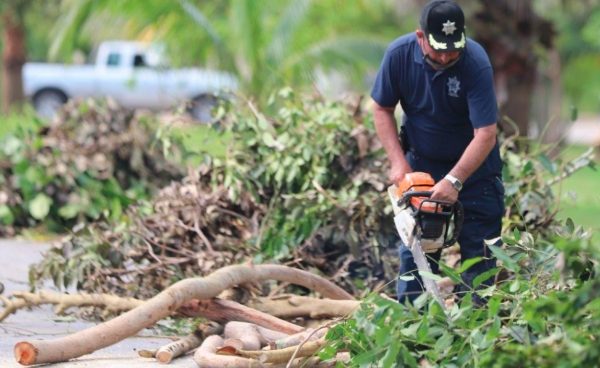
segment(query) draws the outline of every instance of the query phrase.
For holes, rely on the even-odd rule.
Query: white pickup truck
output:
[[[144,108],[159,110],[172,107],[190,101],[188,110],[195,119],[205,122],[211,121],[211,109],[216,102],[216,95],[233,91],[237,86],[236,79],[229,74],[220,71],[192,68],[173,70],[163,66],[160,50],[142,43],[126,41],[108,41],[100,44],[97,52],[95,65],[70,65],[39,63],[26,63],[23,72],[25,95],[30,98],[38,114],[45,117],[51,117],[69,98],[86,97],[110,97],[123,106],[131,108]]]

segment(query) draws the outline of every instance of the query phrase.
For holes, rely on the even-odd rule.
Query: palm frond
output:
[[[331,69],[347,71],[348,78],[355,81],[361,80],[365,72],[369,67],[376,68],[380,63],[388,44],[387,40],[383,40],[375,37],[363,36],[350,36],[346,37],[334,37],[315,44],[305,50],[301,50],[285,59],[285,63],[280,65],[277,71],[273,73],[266,84],[270,84],[281,83],[285,75],[313,75],[314,70],[319,67],[326,70]]]
[[[266,6],[260,1],[232,0],[231,7],[230,25],[233,32],[233,37],[232,42],[238,52],[236,52],[236,63],[240,75],[251,90],[260,90],[261,86],[260,78],[256,78],[259,68],[262,68],[264,53],[264,36],[262,7]]]
[[[73,51],[82,26],[86,23],[92,13],[92,11],[98,2],[91,0],[74,0],[65,2],[68,12],[65,17],[61,18],[57,24],[54,38],[49,49],[49,60],[55,60],[61,55],[70,55]]]
[[[217,32],[215,28],[201,10],[187,0],[180,0],[180,4],[185,13],[199,26],[207,33],[213,44],[216,48],[217,53],[221,67],[230,71],[235,71],[235,66],[233,62],[233,55],[226,45],[222,37]]]
[[[289,3],[283,14],[279,20],[278,25],[272,33],[272,38],[267,50],[267,58],[273,63],[278,63],[285,58],[285,54],[292,42],[293,37],[299,26],[307,14],[311,4],[311,0],[292,0]]]

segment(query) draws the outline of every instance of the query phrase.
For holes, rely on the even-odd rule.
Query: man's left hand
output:
[[[433,199],[444,201],[451,203],[455,203],[458,198],[458,192],[448,180],[443,179],[436,183],[432,190],[433,193],[431,197]]]

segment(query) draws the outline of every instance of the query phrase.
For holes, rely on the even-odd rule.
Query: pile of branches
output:
[[[250,102],[245,110],[238,107],[230,112],[222,123],[232,138],[225,160],[206,156],[205,162],[183,179],[164,188],[149,203],[130,206],[126,222],[103,221],[86,227],[66,238],[46,255],[43,261],[31,270],[35,280],[52,278],[59,287],[73,283],[82,290],[114,293],[145,299],[179,279],[207,274],[225,265],[246,262],[260,263],[269,259],[325,275],[356,296],[366,289],[375,289],[396,276],[395,232],[384,192],[386,170],[372,131],[367,128],[359,104],[347,105],[316,100],[298,100],[292,95],[279,96],[278,110],[270,115],[259,113]]]
[[[50,292],[30,293],[18,293],[11,299],[0,297],[6,309],[0,314],[0,321],[21,308],[44,304],[55,304],[59,312],[71,307],[91,305],[125,313],[111,320],[66,336],[50,340],[30,340],[17,343],[14,349],[14,355],[19,364],[28,365],[60,362],[79,357],[115,343],[171,315],[190,317],[202,317],[213,322],[200,324],[193,333],[155,350],[140,350],[139,354],[146,358],[153,358],[164,364],[195,349],[194,360],[200,367],[295,367],[308,366],[331,367],[350,358],[342,351],[333,358],[324,360],[315,354],[329,343],[324,339],[329,328],[339,322],[341,318],[331,319],[350,315],[359,305],[350,294],[328,281],[309,272],[278,265],[237,265],[223,268],[203,278],[189,278],[176,283],[147,301],[104,294],[81,294],[73,295]],[[298,285],[321,294],[324,298],[291,297],[275,300],[265,298],[255,299],[251,306],[218,297],[236,286],[246,284],[257,284],[267,280],[280,281]],[[284,319],[294,317],[321,323],[319,328],[304,327]]]
[[[126,222],[103,221],[84,228],[70,236],[45,256],[43,261],[32,269],[33,280],[52,278],[58,287],[73,283],[80,289],[92,292],[109,292],[144,299],[182,278],[207,274],[225,265],[270,260],[322,274],[354,295],[383,288],[391,294],[397,274],[396,232],[385,192],[386,163],[367,114],[363,114],[360,101],[348,104],[326,102],[318,99],[299,99],[288,91],[282,91],[262,113],[249,102],[244,106],[237,105],[225,115],[222,125],[230,139],[226,158],[205,157],[204,163],[181,180],[165,188],[148,203],[130,207]],[[544,162],[542,155],[518,155],[502,150],[506,158],[507,218],[510,222],[509,232],[520,223],[534,233],[546,231],[556,212],[547,175],[532,175]],[[578,168],[591,162],[585,154]]]
[[[205,274],[227,265],[247,262],[255,252],[246,244],[257,233],[258,221],[265,210],[247,195],[243,195],[234,203],[227,197],[227,190],[224,186],[210,187],[207,167],[203,166],[179,182],[175,182],[160,191],[150,204],[150,208],[143,204],[132,206],[128,212],[129,223],[120,223],[116,228],[112,222],[100,222],[88,226],[65,238],[45,255],[44,260],[34,269],[36,279],[52,278],[57,286],[67,286],[73,281],[79,289],[97,292],[115,293],[144,299],[171,285],[174,280]]]
[[[125,207],[139,199],[148,197],[154,190],[182,177],[183,173],[179,167],[167,160],[161,142],[155,139],[156,123],[110,101],[98,101],[88,100],[68,103],[51,124],[43,126],[37,131],[22,131],[5,138],[0,156],[0,225],[0,236],[11,236],[19,228],[30,227],[42,222],[48,225],[52,230],[65,231],[78,222],[98,219],[103,216],[117,218]]]

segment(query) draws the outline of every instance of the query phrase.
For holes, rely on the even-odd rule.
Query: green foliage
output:
[[[267,204],[269,209],[262,223],[263,231],[256,244],[263,250],[261,257],[276,258],[289,255],[291,250],[304,243],[324,228],[338,228],[332,232],[328,230],[327,238],[336,238],[336,242],[346,243],[352,248],[358,248],[361,243],[378,243],[370,234],[384,228],[385,201],[373,188],[384,189],[384,178],[366,173],[380,156],[374,153],[360,154],[357,139],[361,137],[369,139],[364,127],[358,126],[347,107],[338,102],[328,102],[318,99],[302,99],[295,96],[290,89],[284,89],[271,96],[267,109],[274,112],[270,114],[253,110],[234,109],[224,124],[226,133],[230,136],[233,144],[224,160],[214,159],[213,164],[218,174],[212,177],[229,188],[232,199],[237,198],[242,191],[252,193],[258,201]],[[365,221],[368,225],[363,227],[360,221]],[[389,228],[386,232],[388,236],[393,229]]]
[[[594,169],[593,152],[589,150],[574,158],[564,157],[565,155],[551,157],[552,146],[535,145],[531,144],[527,147],[528,152],[516,152],[511,148],[514,142],[508,138],[501,147],[501,154],[504,160],[503,177],[505,184],[505,203],[507,210],[503,229],[510,229],[517,227],[521,230],[525,230],[535,235],[540,234],[546,236],[553,233],[558,222],[556,215],[559,209],[560,201],[556,196],[554,187],[580,169],[588,166]]]
[[[22,112],[9,114],[0,116],[0,140],[4,140],[9,134],[13,135],[17,134],[23,136],[30,134],[33,132],[46,125],[47,123],[39,118],[31,108],[27,107]],[[10,147],[3,147],[4,150],[13,150],[16,143],[14,140],[8,140]]]
[[[563,79],[565,91],[571,99],[571,103],[577,106],[583,111],[592,111],[597,112],[600,104],[600,54],[589,53],[573,58],[565,67],[563,71]]]
[[[538,9],[554,22],[557,35],[556,46],[560,54],[562,69],[561,74],[565,95],[564,104],[566,109],[570,105],[574,105],[586,112],[598,112],[600,97],[598,93],[600,89],[600,61],[600,45],[598,34],[600,27],[600,8],[597,0],[586,2],[569,2],[563,1],[556,5],[548,6],[547,1],[539,1]]]
[[[377,295],[369,296],[352,318],[334,328],[328,336],[331,345],[321,354],[325,358],[330,357],[327,352],[348,348],[352,354],[351,367],[368,367],[377,362],[377,366],[386,367],[406,366],[415,367],[425,365],[451,367],[534,367],[547,366],[570,367],[595,364],[600,356],[596,347],[600,332],[600,291],[600,244],[591,240],[589,232],[577,226],[569,219],[562,221],[556,218],[556,200],[551,189],[552,184],[558,178],[572,174],[574,161],[580,167],[591,164],[589,156],[583,155],[573,161],[553,160],[537,149],[517,154],[506,149],[511,142],[506,141],[502,151],[505,162],[504,173],[508,214],[505,223],[502,247],[489,246],[499,262],[504,276],[494,285],[481,290],[467,292],[448,312],[447,317],[437,303],[425,294],[419,297],[413,305],[402,305]],[[440,264],[443,274],[460,283],[459,273],[469,265],[468,261],[458,270],[453,270],[444,264]],[[484,307],[475,306],[472,301],[473,292],[489,300]],[[498,274],[499,269],[492,269],[491,275]]]
[[[328,335],[331,346],[321,354],[326,359],[328,351],[347,349],[352,353],[351,367],[369,367],[376,362],[382,367],[410,366],[417,367],[426,364],[447,367],[526,367],[555,366],[560,367],[593,366],[600,357],[596,342],[600,336],[599,247],[586,240],[580,229],[553,238],[552,242],[538,241],[528,245],[529,234],[523,233],[518,237],[509,237],[512,244],[533,257],[523,257],[523,251],[506,253],[504,263],[527,266],[522,268],[517,267],[511,278],[476,293],[489,298],[486,307],[475,307],[471,301],[471,292],[467,294],[448,311],[448,320],[436,302],[423,295],[412,305],[403,305],[376,295],[367,298],[352,318],[331,330]],[[567,262],[562,269],[553,266],[558,251],[562,251]]]
[[[2,186],[0,193],[0,220],[6,227],[1,228],[0,233],[9,234],[14,231],[11,227],[27,227],[42,223],[51,230],[61,232],[69,228],[79,221],[98,219],[102,217],[118,219],[125,208],[139,199],[148,197],[153,188],[153,182],[159,183],[173,176],[166,170],[162,173],[165,177],[151,177],[147,173],[153,171],[160,173],[161,165],[165,165],[160,143],[151,144],[154,126],[150,121],[132,119],[133,115],[124,113],[109,105],[90,103],[76,106],[69,106],[63,114],[60,124],[47,127],[35,119],[3,137],[0,152],[0,182]],[[20,118],[26,120],[30,118],[26,115]],[[143,162],[152,158],[155,162]]]
[[[167,285],[184,275],[205,273],[229,259],[200,250],[207,241],[215,247],[236,247],[236,254],[253,256],[255,261],[300,259],[308,267],[316,267],[325,274],[339,276],[338,284],[359,293],[366,288],[376,287],[382,279],[394,278],[395,272],[395,233],[386,197],[382,193],[385,187],[385,164],[381,152],[372,150],[376,138],[368,120],[361,114],[359,106],[294,95],[288,88],[273,95],[269,106],[264,110],[258,110],[253,103],[231,105],[221,121],[220,128],[227,139],[221,149],[223,156],[206,155],[200,167],[183,180],[164,189],[153,200],[151,214],[132,208],[137,220],[133,222],[102,222],[95,227],[81,232],[36,267],[38,278],[48,278],[59,268],[78,285],[97,286],[107,272],[103,263],[95,260],[93,268],[82,273],[78,270],[88,254],[109,237],[123,260],[137,253],[135,261],[143,269],[157,260],[148,254],[148,243],[156,245],[156,254],[166,252],[158,245],[171,243],[182,254],[201,254],[208,259],[201,264],[196,261],[170,267],[173,279],[144,283],[149,288],[143,291],[151,294],[156,285]],[[145,279],[164,278],[165,271],[157,267],[156,275]],[[113,228],[122,228],[121,234],[106,234]],[[116,269],[131,267],[129,263],[116,265]],[[199,229],[205,238],[199,238],[195,228]],[[224,223],[228,216],[233,216],[231,222]],[[183,193],[195,193],[196,198]]]

